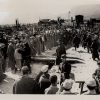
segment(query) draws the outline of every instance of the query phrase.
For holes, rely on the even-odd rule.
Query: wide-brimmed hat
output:
[[[27,66],[23,66],[21,70],[22,70],[23,73],[26,72],[30,71],[29,70]]]
[[[5,44],[1,43],[0,44],[0,48],[4,48],[5,46]]]
[[[44,73],[48,71],[48,67],[50,67],[48,65],[44,65],[41,69],[42,72]]]
[[[73,84],[73,80],[69,79],[66,79],[63,83],[63,87],[66,89],[71,89]]]
[[[93,79],[90,80],[86,82],[87,86],[96,87],[96,81]]]
[[[16,48],[19,48],[20,46],[20,44],[18,42],[16,45]]]
[[[61,57],[62,58],[66,58],[66,54],[62,54]]]

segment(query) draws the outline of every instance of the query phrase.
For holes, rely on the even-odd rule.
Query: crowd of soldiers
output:
[[[84,30],[79,30],[79,31],[75,36],[73,40],[73,45],[74,43],[75,51],[79,46],[81,43],[82,47],[84,47],[85,50],[87,47],[87,52],[90,53],[92,53],[92,57],[94,61],[96,58],[99,60],[99,56],[100,44],[100,39],[99,41],[100,37],[99,35],[100,35],[99,31],[98,30],[97,32],[98,28],[90,29],[92,28],[87,28]]]
[[[73,91],[72,92],[73,86],[74,85],[76,81],[75,82],[75,77],[74,73],[71,73],[72,66],[66,61],[66,54],[62,54],[61,59],[62,60],[60,64],[55,66],[53,62],[48,63],[48,65],[44,65],[41,69],[41,70],[38,74],[34,80],[29,76],[29,71],[27,66],[22,67],[22,71],[23,75],[18,81],[16,81],[13,87],[13,94],[51,94],[49,95],[53,94],[70,95],[75,95],[79,94],[79,92]],[[88,90],[86,91],[81,91],[80,95],[81,94],[88,95],[99,95],[100,93],[99,80],[100,76],[100,67],[98,68],[93,74],[93,78],[88,80],[88,81],[85,82]],[[100,62],[98,62],[99,67],[100,65]],[[84,93],[85,92],[87,93]]]
[[[54,25],[50,26],[40,26],[36,27],[34,33],[33,30],[29,30],[29,32],[27,32],[29,28],[29,25],[27,30],[26,32],[26,28],[23,28],[25,26],[21,26],[23,27],[18,30],[20,30],[22,31],[14,30],[11,34],[1,33],[0,38],[0,45],[1,61],[1,72],[4,73],[5,73],[8,68],[11,68],[12,73],[16,73],[16,72],[21,70],[22,66],[27,65],[30,71],[31,74],[31,67],[30,65],[31,61],[31,57],[37,56],[43,54],[41,53],[47,51],[45,50],[49,50],[53,47],[57,46],[58,43],[56,42],[58,41],[60,37],[63,38],[62,32],[63,34],[64,32],[64,28],[58,28],[57,26]],[[1,81],[2,79],[2,74],[1,76]],[[66,38],[65,40],[68,38],[66,37],[64,38]],[[60,39],[62,40],[64,39]],[[68,34],[68,31],[67,32]]]
[[[99,66],[99,32],[98,27],[92,28],[82,27],[78,29],[71,27],[60,26],[58,27],[54,25],[50,26],[39,26],[37,27],[35,33],[29,32],[31,34],[29,34],[25,31],[16,31],[11,35],[6,34],[2,34],[0,37],[0,44],[1,42],[0,51],[0,61],[1,81],[2,79],[2,73],[5,73],[7,68],[11,68],[12,73],[16,73],[16,71],[22,71],[23,75],[21,79],[14,84],[13,89],[13,94],[78,94],[71,92],[71,91],[73,84],[75,81],[75,77],[73,73],[71,73],[71,66],[66,60],[66,49],[71,47],[74,46],[76,51],[80,44],[85,48],[83,49],[87,48],[87,53],[91,52],[93,60],[94,60],[98,59],[98,64]],[[47,65],[43,66],[40,72],[36,77],[34,80],[30,78],[29,74],[32,73],[30,64],[31,62],[31,57],[39,55],[47,50],[49,50],[53,47],[57,46],[59,47],[56,50],[56,55],[57,55],[56,59],[56,63],[51,62]],[[87,94],[96,94],[98,93],[94,90],[97,86],[97,82],[96,84],[95,80],[90,80],[87,84],[87,88],[89,89],[89,93]],[[59,75],[52,75],[51,71],[55,66],[57,70],[56,74],[58,73]],[[93,76],[94,77],[99,77],[98,72],[97,70]],[[58,78],[58,77],[60,74],[60,78]],[[56,66],[53,65],[56,64]]]

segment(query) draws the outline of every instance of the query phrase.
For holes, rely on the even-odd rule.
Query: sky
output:
[[[76,7],[82,5],[87,5],[100,4],[100,0],[0,0],[0,25],[3,24],[15,24],[15,19],[17,19],[18,18],[20,23],[32,23],[36,22],[40,19],[50,18],[51,19],[55,19],[59,16],[61,16],[65,14],[66,17],[69,17],[67,16],[68,12],[72,9],[70,8]]]

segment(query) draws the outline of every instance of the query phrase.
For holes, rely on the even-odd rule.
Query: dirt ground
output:
[[[85,50],[81,47],[78,48],[76,52],[73,47],[71,48],[66,51],[67,53],[67,58],[68,56],[67,60],[69,60],[72,64],[71,63],[72,67],[72,73],[76,74],[75,75],[75,81],[86,81],[91,78],[93,73],[94,73],[94,72],[97,67],[98,69],[97,62],[92,60],[92,56],[91,53],[87,53],[87,50]],[[7,77],[1,84],[0,82],[0,88],[4,93],[8,94],[12,94],[12,91],[13,85],[15,81],[16,80],[21,77],[21,73],[20,72],[16,72],[18,73],[16,74],[11,73],[11,70],[9,69],[8,68],[6,73],[4,73],[8,76]],[[33,63],[31,64],[32,68],[32,72],[31,76],[34,77],[35,77],[40,70],[43,65],[42,63]],[[54,49],[47,51],[41,55],[52,57],[55,53],[56,48],[52,48]],[[75,85],[74,87],[74,91],[75,89],[78,85]]]

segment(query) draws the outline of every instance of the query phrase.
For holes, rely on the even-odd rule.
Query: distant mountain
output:
[[[78,14],[84,15],[85,19],[94,18],[99,18],[100,20],[100,5],[98,4],[96,5],[86,5],[78,6],[74,8],[71,9],[71,16],[80,15]]]

